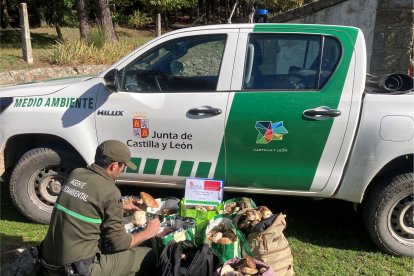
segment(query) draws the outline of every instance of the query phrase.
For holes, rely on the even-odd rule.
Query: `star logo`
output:
[[[259,132],[257,138],[256,143],[259,144],[267,144],[272,141],[275,140],[283,140],[283,136],[288,133],[287,129],[284,126],[283,121],[273,123],[270,121],[257,121],[255,126],[258,132]]]

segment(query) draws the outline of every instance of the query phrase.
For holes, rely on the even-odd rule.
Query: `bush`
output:
[[[120,26],[127,26],[129,25],[129,21],[130,17],[119,12],[113,12],[112,15],[112,19],[115,26],[117,25]]]
[[[151,23],[152,19],[145,13],[138,11],[140,10],[135,10],[133,14],[130,18],[129,21],[130,26],[135,27],[133,28],[138,28],[150,23]]]
[[[67,41],[53,45],[51,49],[43,52],[42,55],[42,59],[52,64],[61,65],[95,64],[111,64],[113,63],[130,52],[134,49],[134,45],[127,43],[117,43],[116,45],[105,43],[100,47],[98,47],[93,44],[88,44],[79,40],[75,42],[69,42]]]
[[[91,46],[96,46],[97,48],[101,48],[106,42],[106,35],[104,29],[100,27],[96,28],[93,28],[87,40],[87,44]]]

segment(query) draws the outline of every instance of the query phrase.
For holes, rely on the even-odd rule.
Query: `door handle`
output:
[[[202,107],[189,109],[188,112],[189,114],[194,115],[206,115],[206,114],[214,116],[218,115],[222,113],[222,110],[217,108],[215,108],[208,106],[204,106]]]
[[[336,109],[329,109],[331,108],[325,106],[321,106],[314,109],[309,109],[304,111],[303,114],[304,117],[309,119],[316,120],[325,120],[331,118],[337,117],[341,115],[341,111],[340,111]]]

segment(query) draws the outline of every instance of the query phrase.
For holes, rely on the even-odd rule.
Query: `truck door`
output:
[[[96,121],[99,143],[108,139],[117,139],[127,144],[132,153],[132,159],[139,169],[135,170],[128,168],[119,181],[130,182],[137,181],[141,183],[162,183],[170,185],[184,184],[185,177],[198,177],[205,178],[213,176],[224,134],[224,123],[231,74],[220,74],[220,72],[231,72],[236,48],[238,30],[221,29],[184,33],[162,38],[141,51],[119,66],[119,75],[120,91],[112,94],[103,87],[99,93],[97,102]]]
[[[356,30],[325,30],[309,28],[305,31],[294,26],[283,25],[276,26],[256,25],[252,31],[241,31],[236,60],[242,60],[243,64],[235,64],[235,68],[243,68],[233,80],[235,92],[230,94],[228,116],[225,133],[226,184],[236,190],[257,189],[263,192],[267,189],[298,191],[318,191],[323,189],[332,175],[334,167],[338,159],[341,148],[349,148],[351,140],[343,143],[348,126],[354,135],[355,128],[348,125],[349,122],[353,89],[354,46],[357,34]],[[357,122],[357,117],[353,117],[352,121]],[[341,160],[343,166],[346,160]]]

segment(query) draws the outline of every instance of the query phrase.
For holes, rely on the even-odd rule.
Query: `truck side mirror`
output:
[[[104,75],[104,80],[106,88],[112,92],[118,92],[119,90],[118,73],[118,69],[113,69]]]

